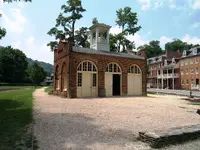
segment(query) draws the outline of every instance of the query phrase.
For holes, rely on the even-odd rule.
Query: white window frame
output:
[[[199,62],[199,58],[197,56],[195,59],[195,63],[197,64]]]

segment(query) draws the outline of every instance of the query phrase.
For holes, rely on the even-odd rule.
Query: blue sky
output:
[[[142,29],[133,36],[129,36],[128,38],[136,43],[136,47],[142,45],[152,40],[160,40],[162,48],[165,43],[170,41],[174,38],[178,38],[184,41],[195,44],[200,43],[200,0],[108,0],[82,0],[83,6],[87,11],[83,14],[83,18],[77,22],[76,27],[77,28],[84,26],[89,27],[91,24],[92,18],[97,17],[99,21],[112,26],[111,31],[113,33],[117,33],[121,30],[115,25],[116,15],[116,10],[128,6],[132,8],[132,11],[137,12],[139,21],[138,24],[142,26]],[[0,45],[6,46],[10,45],[23,51],[30,58],[48,62],[53,64],[53,54],[46,45],[53,38],[48,36],[47,33],[51,27],[55,26],[55,20],[60,12],[61,5],[65,3],[65,0],[32,0],[32,3],[15,2],[10,4],[4,3],[0,0],[0,11],[3,15],[0,19],[0,25],[7,29],[7,36],[0,41]]]

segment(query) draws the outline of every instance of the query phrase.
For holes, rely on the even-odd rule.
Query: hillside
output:
[[[42,67],[45,68],[43,69],[49,73],[53,73],[53,65],[48,63],[46,63],[42,61],[32,60],[31,58],[27,58],[27,60],[29,64],[30,65],[31,65],[36,62],[37,63]]]

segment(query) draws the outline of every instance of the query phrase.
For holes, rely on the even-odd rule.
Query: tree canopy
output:
[[[93,18],[92,23],[93,25],[99,23],[97,18],[95,18],[97,17]]]
[[[122,32],[118,34],[114,35],[111,34],[110,37],[110,49],[114,51],[115,50],[119,51],[118,52],[122,50],[124,53],[127,49],[128,48],[135,48],[134,41],[132,41],[128,40],[126,36],[129,35],[133,35],[142,28],[140,27],[142,26],[137,26],[138,21],[137,17],[137,13],[134,13],[132,12],[130,7],[126,7],[124,8],[122,10],[122,8],[116,11],[117,19],[116,18],[116,23],[122,30]]]
[[[33,83],[33,84],[38,85],[43,81],[44,81],[45,78],[47,73],[46,73],[44,69],[36,63],[34,63],[29,69],[30,74],[30,78]]]
[[[58,39],[65,40],[63,39],[70,41],[72,45],[75,45],[75,40],[74,42],[75,36],[75,27],[76,21],[82,18],[82,13],[86,11],[82,6],[82,4],[81,0],[67,0],[66,4],[62,5],[61,8],[62,12],[59,15],[56,20],[56,25],[47,33],[51,36],[54,36],[56,40]],[[52,51],[57,45],[59,43],[56,41],[51,41],[51,42],[47,44],[48,47],[49,45]]]
[[[3,0],[3,2],[8,2],[8,3],[21,1],[28,2],[32,2],[32,0]]]
[[[23,82],[25,75],[25,70],[27,69],[28,63],[26,57],[26,55],[21,51],[17,49],[14,49],[10,46],[6,47],[2,47],[0,50],[0,81],[9,82]]]
[[[192,48],[193,47],[199,46],[199,44],[194,44],[196,45],[190,44],[189,44],[178,39],[173,39],[173,41],[171,42],[166,43],[165,46],[165,50],[174,51],[181,50],[179,51],[183,52],[183,50],[188,50]]]
[[[164,52],[160,46],[160,42],[156,40],[152,40],[154,41],[150,41],[149,44],[146,44],[142,46],[140,46],[137,48],[138,50],[145,49],[147,57],[148,58],[157,56],[164,53]]]

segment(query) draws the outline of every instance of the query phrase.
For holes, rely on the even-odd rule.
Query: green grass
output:
[[[51,91],[53,88],[53,86],[48,86],[50,87],[45,88],[45,92],[47,92],[47,93]]]
[[[22,149],[26,147],[25,149],[32,146],[32,134],[27,134],[27,125],[31,123],[32,123],[33,119],[32,114],[32,101],[33,99],[32,94],[35,89],[33,88],[29,88],[31,89],[24,90],[10,91],[4,92],[0,92],[0,149],[10,150],[17,149]]]

